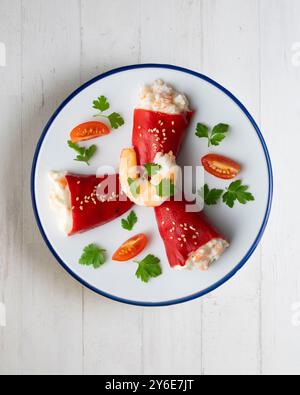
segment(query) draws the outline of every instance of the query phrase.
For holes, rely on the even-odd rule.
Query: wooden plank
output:
[[[6,62],[2,62],[0,69],[0,103],[1,109],[0,113],[1,135],[3,144],[0,145],[0,154],[2,161],[0,172],[1,193],[0,198],[0,215],[2,223],[0,234],[0,301],[2,313],[0,328],[0,371],[2,375],[20,372],[21,366],[20,350],[21,346],[22,322],[21,318],[22,286],[22,222],[22,148],[20,143],[21,139],[21,73],[21,1],[2,0],[0,4],[1,21],[0,26],[0,38],[2,50],[6,51]]]
[[[165,63],[188,67],[198,70],[201,64],[202,56],[202,28],[201,15],[202,1],[196,0],[164,0],[163,2],[159,0],[153,0],[150,2],[146,0],[141,0],[141,59],[143,63]]]
[[[22,360],[22,373],[77,374],[82,372],[82,288],[63,271],[48,251],[39,234],[33,217],[28,189],[28,182],[24,181],[23,189],[24,231],[23,245],[22,288],[22,346],[21,350]],[[80,75],[80,11],[78,2],[72,0],[44,2],[33,0],[23,1],[22,19],[22,116],[23,180],[29,180],[31,163],[35,146],[45,124],[59,104],[79,83]]]
[[[236,277],[224,286],[205,299],[203,313],[203,374],[257,374],[260,370],[260,267],[260,250],[258,250],[245,267]],[[204,10],[204,72],[217,80],[233,91],[248,107],[255,117],[259,120],[260,108],[259,104],[260,94],[260,83],[259,12],[258,6],[259,1],[247,0],[221,0],[215,1],[203,0]]]
[[[183,305],[168,308],[145,310],[143,322],[143,373],[148,374],[200,374],[202,369],[202,356],[201,315],[202,309],[201,300]],[[201,22],[201,1],[175,0],[153,1],[142,1],[141,16],[141,62],[171,63],[200,70],[202,57]]]
[[[298,165],[298,147],[300,142],[299,131],[299,90],[300,78],[299,55],[300,27],[299,23],[300,3],[296,0],[285,1],[275,0],[271,2],[261,1],[262,58],[262,125],[267,137],[277,182],[275,192],[273,209],[270,223],[263,247],[263,281],[262,285],[263,307],[262,337],[263,353],[263,374],[300,374],[300,331],[297,325],[296,315],[299,311],[300,293],[300,270],[298,254],[300,212],[294,205],[299,193],[299,185],[295,171]]]
[[[141,329],[142,309],[132,307],[107,300],[85,289],[84,294],[84,374],[140,374],[142,369],[141,350]],[[127,64],[138,63],[139,59],[140,40],[139,27],[139,13],[140,9],[138,0],[116,0],[109,2],[102,0],[83,0],[82,5],[82,24],[81,63],[82,81],[87,80],[107,70]]]

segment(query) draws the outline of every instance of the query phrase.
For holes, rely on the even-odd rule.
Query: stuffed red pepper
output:
[[[193,114],[190,110],[188,101],[185,95],[176,91],[169,85],[158,79],[152,86],[145,86],[140,93],[140,102],[134,113],[133,138],[132,137],[133,145],[137,153],[138,161],[141,165],[155,162],[155,158],[158,153],[168,154],[171,152],[176,157],[179,152]]]
[[[148,207],[156,207],[164,203],[170,196],[165,190],[169,188],[171,195],[175,188],[179,170],[175,160],[178,154],[192,116],[186,96],[176,91],[169,85],[158,79],[153,85],[143,87],[140,96],[140,102],[135,110],[132,141],[133,147],[123,150],[121,155],[120,170],[120,182],[125,193],[135,204]]]
[[[157,221],[160,233],[165,245],[166,251],[169,261],[171,267],[177,269],[189,269],[198,268],[201,270],[207,270],[223,253],[229,245],[225,237],[214,228],[210,223],[203,212],[195,213],[186,212],[186,202],[169,201],[155,209]]]
[[[56,211],[61,224],[61,228],[67,235],[71,236],[77,233],[80,233],[105,224],[113,220],[127,212],[133,205],[127,197],[121,192],[119,180],[119,175],[104,176],[99,178],[93,175],[85,176],[53,171],[50,175],[52,182],[52,190],[50,198],[53,207]],[[122,199],[119,198],[122,194]]]

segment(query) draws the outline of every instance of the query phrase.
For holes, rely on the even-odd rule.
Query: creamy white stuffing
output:
[[[178,114],[189,111],[189,103],[187,98],[184,94],[177,91],[170,85],[161,80],[157,80],[151,85],[146,85],[141,89],[140,96],[140,101],[137,108],[160,112],[170,114]]]
[[[59,224],[60,229],[67,234],[71,232],[73,224],[70,192],[65,179],[66,173],[64,172],[50,172],[49,175],[51,182],[50,199],[50,203],[52,208],[56,213],[58,218]]]
[[[220,239],[214,239],[209,242],[205,245],[196,250],[195,252],[191,253],[186,263],[183,267],[179,265],[174,268],[177,270],[191,270],[197,268],[203,271],[207,271],[212,264],[219,259],[224,252],[229,246],[228,241],[218,238]]]
[[[154,185],[159,185],[162,180],[165,179],[172,179],[175,185],[176,183],[180,169],[176,164],[176,159],[172,152],[165,154],[160,152],[156,154],[154,161],[155,164],[160,166],[161,167],[159,171],[151,178],[151,183]]]

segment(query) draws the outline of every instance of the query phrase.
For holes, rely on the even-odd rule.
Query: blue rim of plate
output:
[[[31,177],[31,192],[33,209],[39,230],[47,246],[53,255],[63,268],[77,281],[92,291],[102,296],[115,301],[131,305],[147,307],[158,307],[169,306],[183,303],[197,299],[217,289],[228,281],[245,265],[256,249],[260,242],[265,230],[270,216],[273,196],[273,177],[272,164],[266,143],[262,134],[256,122],[244,105],[228,90],[218,83],[210,78],[200,73],[184,68],[172,65],[164,64],[136,64],[117,68],[102,74],[85,83],[71,94],[58,108],[47,123],[38,142],[33,161]],[[244,113],[252,124],[258,136],[264,151],[268,169],[269,185],[268,201],[266,211],[261,228],[254,242],[248,252],[238,265],[228,274],[225,277],[203,291],[196,293],[186,297],[163,302],[146,302],[134,301],[114,296],[100,290],[89,284],[72,271],[62,259],[58,255],[48,239],[41,222],[37,208],[35,192],[35,176],[38,157],[44,140],[52,124],[63,109],[72,99],[85,89],[96,82],[112,75],[126,71],[144,68],[158,68],[169,69],[189,74],[201,79],[211,84],[220,90],[233,100]]]

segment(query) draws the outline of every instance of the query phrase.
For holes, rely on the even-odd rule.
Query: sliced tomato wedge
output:
[[[82,141],[90,140],[96,138],[107,135],[111,132],[107,125],[101,122],[88,122],[79,125],[73,129],[70,136],[72,141],[75,143]]]
[[[147,235],[143,234],[139,234],[139,235],[133,237],[127,241],[117,250],[112,259],[115,261],[123,262],[128,261],[134,258],[140,254],[145,248],[148,243]]]
[[[208,154],[202,158],[202,164],[207,172],[219,178],[224,179],[232,179],[236,177],[239,173],[241,169],[240,165],[234,161],[224,156],[219,155],[215,154]]]

